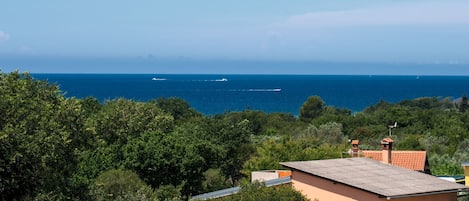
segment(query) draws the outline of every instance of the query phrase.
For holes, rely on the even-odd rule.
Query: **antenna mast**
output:
[[[388,125],[389,131],[389,136],[392,136],[392,129],[397,127],[397,121],[393,124],[395,125]]]

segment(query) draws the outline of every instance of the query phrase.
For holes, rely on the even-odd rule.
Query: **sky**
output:
[[[126,1],[122,0],[65,0],[2,0],[0,7],[0,68],[3,73],[16,70],[37,73],[157,73],[266,74],[358,74],[469,75],[469,0],[297,0],[293,1],[251,0],[226,1],[214,0],[175,0],[171,1],[153,0]]]

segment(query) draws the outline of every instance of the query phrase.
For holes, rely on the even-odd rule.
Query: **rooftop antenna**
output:
[[[392,125],[388,125],[389,131],[389,136],[393,135],[392,134],[392,129],[397,127],[397,121]]]

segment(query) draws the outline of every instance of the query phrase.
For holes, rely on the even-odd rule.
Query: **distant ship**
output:
[[[221,82],[225,82],[229,80],[226,78],[220,78],[222,79],[217,79],[214,81]]]
[[[163,81],[168,79],[163,78],[159,78],[153,77],[152,80],[155,81]]]

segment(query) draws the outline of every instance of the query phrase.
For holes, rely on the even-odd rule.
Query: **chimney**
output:
[[[381,141],[382,153],[382,163],[388,164],[392,164],[392,150],[393,140],[390,138],[385,138]]]
[[[351,143],[352,146],[351,153],[350,153],[352,157],[359,157],[359,140],[352,140]]]

